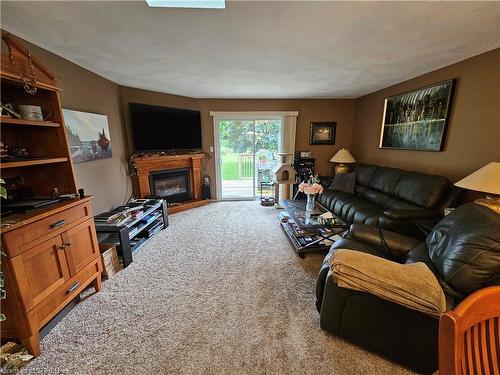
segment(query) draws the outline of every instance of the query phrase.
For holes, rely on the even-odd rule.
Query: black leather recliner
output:
[[[415,224],[415,219],[435,219],[436,223],[443,215],[443,209],[447,207],[454,207],[458,201],[461,191],[453,187],[450,181],[446,177],[406,171],[399,169],[360,163],[356,169],[356,182],[354,194],[333,190],[327,188],[317,199],[320,204],[348,223],[373,225],[378,225],[383,228],[413,236],[421,234]],[[321,179],[326,188],[329,184],[329,179]]]
[[[444,291],[449,309],[476,290],[493,285],[500,285],[500,215],[488,208],[474,203],[469,203],[458,208],[441,220],[428,236],[424,242],[392,232],[381,230],[382,237],[376,227],[353,224],[344,239],[335,242],[326,258],[320,271],[316,286],[317,308],[320,313],[321,328],[422,373],[432,373],[438,368],[437,353],[439,319],[435,318],[366,293],[338,287],[333,278],[329,268],[329,259],[337,249],[351,249],[375,255],[401,263],[424,262],[435,275]],[[385,247],[381,238],[385,239]]]

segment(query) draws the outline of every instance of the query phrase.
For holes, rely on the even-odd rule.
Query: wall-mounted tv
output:
[[[135,103],[129,103],[130,114],[133,131],[134,147],[136,152],[176,150],[194,150],[201,149],[202,145],[201,140],[201,117],[198,111]]]

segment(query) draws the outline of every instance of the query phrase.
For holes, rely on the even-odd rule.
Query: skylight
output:
[[[147,4],[151,7],[159,7],[182,8],[197,8],[220,9],[225,9],[225,0],[146,0]]]

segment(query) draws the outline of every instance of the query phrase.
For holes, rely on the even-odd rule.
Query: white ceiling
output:
[[[13,2],[1,1],[1,27],[122,85],[200,98],[342,98],[357,97],[484,52],[500,47],[500,2],[389,2],[227,1],[225,10],[149,8],[144,1],[113,2]]]

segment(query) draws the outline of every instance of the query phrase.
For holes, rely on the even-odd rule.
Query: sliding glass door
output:
[[[227,200],[248,199],[254,199],[259,194],[261,185],[269,190],[265,182],[271,182],[272,176],[271,170],[277,162],[272,155],[280,150],[281,128],[281,118],[219,118],[215,123],[217,169],[218,179],[218,198]]]

